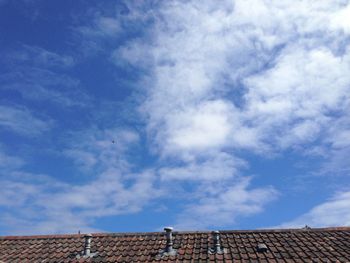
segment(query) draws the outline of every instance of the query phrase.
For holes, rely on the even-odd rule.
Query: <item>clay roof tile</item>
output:
[[[84,240],[83,235],[57,235],[35,236],[10,236],[0,237],[0,262],[45,262],[49,263],[58,262],[176,262],[307,262],[330,262],[337,261],[342,262],[350,259],[350,227],[339,227],[335,228],[311,229],[284,229],[220,231],[221,246],[225,249],[223,254],[208,253],[214,244],[210,232],[174,232],[174,247],[177,251],[176,255],[158,258],[156,257],[166,244],[164,233],[124,233],[118,234],[98,233],[92,234],[91,252],[98,252],[91,258],[76,258],[84,249]],[[268,251],[259,254],[256,247],[260,242],[268,246]]]

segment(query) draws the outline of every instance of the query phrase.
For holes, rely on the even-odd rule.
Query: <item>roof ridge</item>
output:
[[[272,228],[248,230],[218,230],[222,233],[252,233],[275,232],[289,232],[312,231],[350,231],[350,226],[342,226],[340,227],[335,227],[313,228],[284,228],[276,229]],[[78,234],[63,234],[35,235],[13,236],[0,236],[0,239],[4,240],[5,239],[14,239],[12,240],[21,239],[34,239],[57,238],[80,238],[84,237],[85,233]],[[109,232],[99,232],[95,233],[91,233],[93,237],[106,236],[130,236],[143,235],[141,236],[148,235],[159,235],[164,233],[162,232],[115,232],[117,233]],[[173,231],[174,234],[208,234],[213,231],[207,230],[202,231]]]

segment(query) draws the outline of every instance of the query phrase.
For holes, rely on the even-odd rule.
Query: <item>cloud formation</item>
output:
[[[0,106],[0,128],[8,130],[13,131],[22,135],[31,136],[36,136],[50,129],[52,125],[52,120],[45,119],[35,116],[32,112],[27,109],[23,107],[11,106]]]
[[[239,1],[218,7],[210,1],[200,3],[184,3],[174,2],[163,6],[159,14],[166,22],[157,24],[155,33],[157,37],[151,47],[154,69],[152,67],[153,87],[144,106],[149,118],[148,128],[158,127],[156,143],[163,144],[161,151],[188,148],[184,150],[199,148],[203,151],[214,146],[223,147],[261,148],[275,143],[285,148],[293,144],[315,139],[322,125],[337,118],[330,115],[334,112],[346,112],[350,82],[347,72],[349,68],[349,50],[340,45],[341,39],[346,40],[343,28],[331,23],[325,27],[325,22],[320,24],[316,21],[333,21],[345,4],[334,5],[326,1],[313,6],[304,1],[291,5],[275,4],[256,1],[247,2]],[[276,132],[284,135],[279,142],[274,142],[269,139]],[[145,49],[144,44],[135,46],[133,42],[129,48],[141,50]],[[250,14],[250,6],[254,6],[255,17]],[[315,32],[329,32],[324,36]],[[271,37],[275,41],[268,41]]]
[[[82,88],[78,79],[72,77],[67,73],[75,64],[74,59],[70,56],[59,54],[36,46],[22,45],[19,49],[10,51],[4,54],[4,71],[0,76],[0,80],[2,84],[2,90],[6,91],[15,92],[25,99],[30,101],[39,102],[51,102],[64,108],[75,106],[85,107],[92,100]]]
[[[290,2],[252,1],[227,1],[219,5],[214,1],[194,2],[173,1],[162,5],[157,10],[152,38],[148,42],[138,39],[129,42],[126,46],[117,49],[115,53],[132,65],[147,68],[149,73],[145,81],[148,87],[146,100],[141,108],[145,114],[150,143],[162,158],[176,159],[180,164],[176,167],[164,167],[161,171],[161,178],[210,181],[220,180],[230,182],[241,176],[241,163],[238,151],[245,151],[268,156],[274,153],[282,153],[287,149],[299,150],[302,155],[328,150],[330,137],[337,141],[333,145],[344,143],[341,134],[347,137],[349,125],[338,126],[337,135],[333,135],[332,124],[343,118],[347,118],[349,110],[350,79],[348,75],[350,64],[349,33],[345,21],[349,7],[345,1],[321,1],[312,4],[307,1]],[[185,212],[189,217],[192,212],[194,219],[203,206],[198,198],[197,209],[193,206]],[[268,186],[263,192],[267,195],[273,195]],[[205,191],[202,186],[197,192]],[[218,220],[217,224],[226,222]],[[329,160],[331,155],[324,157]]]
[[[348,226],[350,223],[350,215],[349,211],[350,199],[350,192],[341,192],[336,194],[331,198],[325,202],[318,205],[314,207],[308,212],[298,217],[292,221],[288,222],[282,224],[281,227],[290,228],[294,228],[302,227],[306,225],[314,227],[335,226]]]
[[[0,159],[12,164],[12,170],[8,164],[5,171],[0,165],[0,182],[2,189],[0,196],[0,203],[3,215],[0,219],[0,225],[13,234],[53,233],[85,231],[98,231],[92,227],[96,219],[108,216],[137,213],[152,200],[161,196],[162,192],[155,187],[156,176],[153,170],[146,170],[136,173],[131,171],[130,166],[124,156],[129,147],[138,139],[137,134],[127,130],[105,131],[114,136],[117,144],[98,138],[98,134],[89,133],[85,136],[80,135],[74,138],[76,150],[66,152],[67,156],[86,168],[85,175],[93,177],[85,183],[79,184],[71,184],[62,180],[55,179],[47,175],[24,172],[21,165],[24,161],[0,152]],[[87,161],[85,156],[81,157],[80,152],[76,155],[76,151],[81,151],[97,159],[93,162]]]
[[[223,181],[225,185],[222,183],[211,183],[210,185],[202,184],[197,191],[199,195],[194,202],[190,202],[186,207],[182,213],[178,215],[176,228],[183,229],[204,229],[227,225],[235,224],[237,219],[247,216],[250,216],[263,211],[264,206],[278,197],[277,191],[271,187],[249,189],[250,179],[246,177],[243,179],[234,181],[229,184]],[[215,176],[214,172],[211,176]]]
[[[75,133],[64,134],[66,140],[59,153],[73,163],[86,178],[79,184],[64,182],[45,175],[37,176],[23,170],[21,158],[0,154],[0,159],[9,164],[11,172],[8,177],[0,177],[4,190],[0,195],[0,204],[16,206],[16,213],[6,211],[1,224],[19,225],[40,232],[77,231],[77,227],[91,230],[95,219],[105,216],[139,212],[154,200],[172,199],[179,203],[174,223],[180,229],[231,226],[241,218],[262,212],[268,204],[279,197],[278,189],[269,183],[256,184],[249,170],[253,158],[272,158],[293,152],[304,158],[318,158],[323,165],[314,174],[328,175],[336,173],[346,177],[350,169],[347,157],[350,152],[350,45],[348,16],[350,7],[346,0],[292,1],[249,0],[223,1],[218,5],[216,1],[173,1],[155,4],[151,1],[143,3],[132,2],[124,5],[123,11],[91,11],[88,23],[74,28],[79,35],[79,47],[87,58],[99,51],[116,65],[116,70],[132,68],[132,79],[137,106],[127,107],[126,111],[138,112],[137,129],[123,128],[113,118],[102,128],[95,123]],[[68,107],[86,106],[91,98],[81,88],[78,80],[66,73],[77,63],[76,59],[38,47],[25,46],[22,51],[11,57],[11,61],[22,64],[1,77],[5,90],[16,90],[27,101],[48,101]],[[344,191],[285,225],[303,225],[307,223],[313,226],[347,224],[348,193]],[[50,125],[35,114],[23,107],[0,106],[0,126],[23,135],[39,134],[49,129]],[[146,155],[144,163],[138,163],[135,152]],[[14,199],[14,193],[21,193]]]

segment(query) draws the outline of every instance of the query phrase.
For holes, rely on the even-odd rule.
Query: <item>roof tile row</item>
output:
[[[213,247],[214,243],[210,232],[173,232],[174,247],[177,251],[177,256],[160,256],[160,251],[164,248],[166,243],[164,233],[142,233],[116,234],[98,233],[92,235],[91,251],[97,254],[89,258],[76,258],[84,250],[84,235],[59,235],[16,237],[0,237],[0,262],[34,262],[154,262],[350,262],[350,228],[327,228],[325,229],[305,229],[241,231],[220,231],[221,246],[226,249],[224,254],[212,254],[208,252]],[[258,243],[264,243],[267,247],[267,252],[257,252]]]

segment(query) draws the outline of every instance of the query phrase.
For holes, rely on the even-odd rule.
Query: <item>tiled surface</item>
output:
[[[174,232],[174,247],[179,253],[175,256],[158,258],[159,251],[165,247],[165,233],[97,234],[93,234],[92,243],[92,252],[98,252],[95,257],[87,259],[77,259],[76,256],[83,251],[84,241],[83,235],[30,236],[24,237],[0,237],[0,263],[33,262],[350,262],[350,228],[329,228],[327,229],[318,229],[304,230],[300,229],[284,230],[229,231],[220,231],[221,241],[226,253],[219,255],[213,255],[207,252],[213,245],[211,232]],[[258,243],[265,243],[269,251],[262,253],[258,253],[256,247]]]

